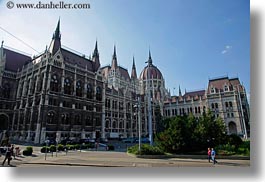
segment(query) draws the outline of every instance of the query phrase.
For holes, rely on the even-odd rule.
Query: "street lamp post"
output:
[[[136,109],[137,113],[138,117],[137,115],[138,119],[137,118],[138,122],[138,141],[139,139],[138,143],[139,141],[138,146],[139,144],[138,148],[139,154],[141,151],[141,114],[140,116],[141,110],[141,104],[140,95],[136,98],[138,99],[138,103],[135,105],[134,106]]]
[[[144,63],[148,63],[147,76],[147,82],[146,80],[147,87],[148,107],[148,115],[149,135],[150,144],[152,147],[153,143],[153,136],[152,121],[151,103],[150,85],[150,64],[152,64],[148,61]]]

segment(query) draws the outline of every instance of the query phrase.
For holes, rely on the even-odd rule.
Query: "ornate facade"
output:
[[[208,108],[214,111],[215,115],[223,118],[227,126],[229,133],[245,134],[249,127],[249,109],[244,88],[237,79],[223,78],[209,81],[208,89],[196,92],[190,92],[171,97],[165,86],[165,81],[161,72],[153,63],[150,51],[146,66],[137,78],[135,62],[133,57],[131,74],[124,68],[119,65],[115,46],[110,66],[101,67],[97,42],[91,57],[87,57],[61,45],[60,20],[59,20],[50,44],[44,52],[32,58],[25,54],[9,48],[4,48],[3,42],[0,49],[0,133],[3,134],[5,130],[13,139],[18,140],[38,143],[42,143],[48,138],[60,140],[67,138],[73,139],[88,138],[116,138],[137,137],[140,130],[142,136],[148,135],[152,129],[152,133],[156,133],[156,117],[158,113],[165,117],[192,113],[197,117]],[[152,128],[148,126],[152,123]]]
[[[200,90],[192,92],[186,92],[183,96],[179,88],[179,96],[173,96],[165,102],[164,109],[164,113],[166,117],[170,117],[178,115],[183,115],[192,113],[195,117],[199,117],[204,112],[208,109],[210,109],[216,118],[221,117],[224,121],[227,128],[228,134],[236,134],[246,138],[250,136],[250,113],[247,98],[246,92],[244,86],[240,82],[238,78],[220,77],[222,78],[213,79],[209,80],[208,87],[206,90]]]

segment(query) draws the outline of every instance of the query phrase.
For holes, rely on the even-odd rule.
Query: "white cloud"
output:
[[[223,49],[222,54],[224,54],[228,51],[226,50],[224,50]]]
[[[232,48],[232,46],[228,45],[226,45],[224,49],[224,50],[220,53],[225,54]]]

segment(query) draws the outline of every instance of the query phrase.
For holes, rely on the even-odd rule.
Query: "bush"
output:
[[[64,149],[64,145],[60,144],[58,146],[58,151],[63,151]]]
[[[227,143],[231,145],[232,145],[236,146],[234,147],[237,148],[243,143],[242,139],[238,136],[234,134],[232,134],[228,136],[228,140]]]
[[[25,147],[27,148],[23,151],[23,155],[27,156],[32,155],[33,151],[33,149],[30,145],[29,147]]]
[[[50,148],[50,152],[56,152],[56,146],[55,145],[51,145]]]
[[[107,146],[109,151],[113,151],[114,150],[114,146],[113,145],[109,145]]]
[[[139,153],[139,145],[135,145],[131,147],[128,148],[128,153],[131,153],[137,155],[164,155],[164,152],[159,148],[155,146],[151,146],[148,144],[144,144],[142,145],[141,146],[141,150]]]
[[[41,149],[41,150],[40,149],[41,153],[46,153],[46,151],[47,151],[47,153],[50,152],[50,148],[49,147],[43,146]],[[47,149],[47,150],[46,150]]]

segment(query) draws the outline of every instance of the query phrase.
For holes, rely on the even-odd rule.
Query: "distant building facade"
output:
[[[201,90],[190,92],[185,92],[183,96],[179,87],[179,96],[173,96],[169,100],[165,101],[164,110],[165,117],[170,117],[180,115],[187,115],[191,113],[196,117],[200,116],[209,109],[211,110],[216,119],[218,117],[222,118],[225,123],[227,130],[228,134],[235,134],[239,135],[243,137],[249,137],[250,133],[250,114],[249,107],[247,99],[247,95],[244,86],[240,82],[238,78],[220,77],[222,78],[218,78],[209,80],[208,87],[206,90]]]
[[[89,138],[118,138],[137,137],[140,130],[142,136],[147,136],[149,132],[149,118],[151,114],[152,132],[156,133],[157,111],[163,117],[169,117],[191,113],[198,117],[209,107],[216,116],[223,118],[230,133],[243,134],[249,129],[249,109],[244,87],[240,84],[239,79],[223,78],[209,81],[208,89],[196,92],[189,92],[182,95],[180,90],[179,96],[170,96],[169,92],[165,87],[165,81],[161,72],[153,63],[150,51],[146,66],[137,78],[135,62],[133,57],[131,74],[123,67],[119,66],[115,46],[110,66],[101,67],[97,42],[92,54],[89,58],[68,48],[62,47],[61,43],[60,24],[59,20],[50,44],[42,54],[32,57],[9,48],[5,48],[2,43],[0,49],[0,131],[1,135],[6,132],[12,139],[38,143],[42,143],[48,138],[60,140],[68,138],[72,139]],[[149,100],[151,104],[148,108]]]

